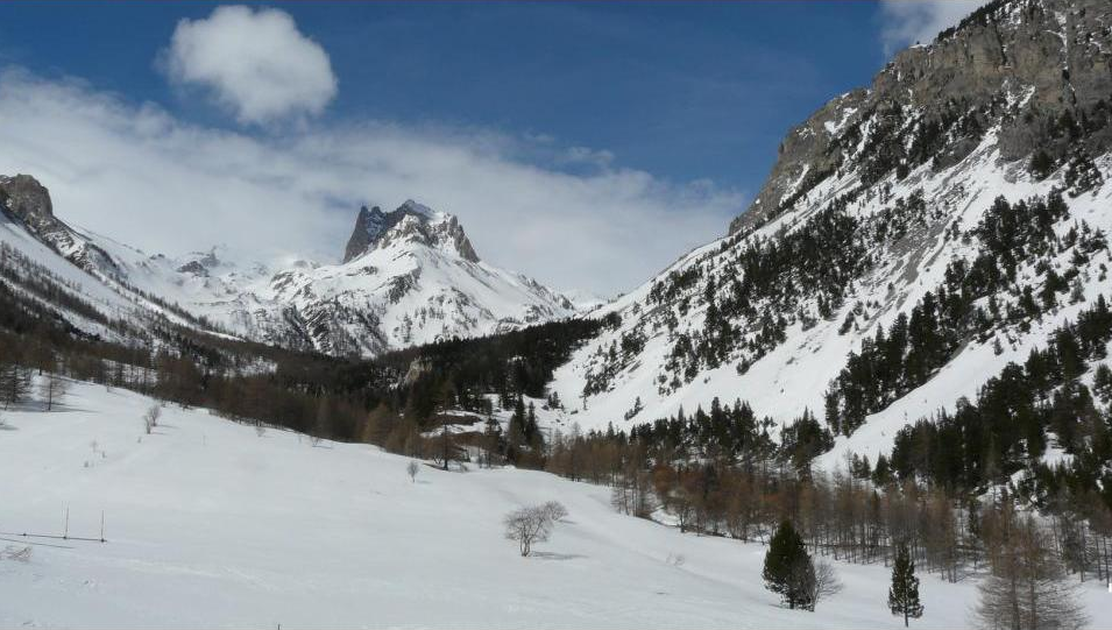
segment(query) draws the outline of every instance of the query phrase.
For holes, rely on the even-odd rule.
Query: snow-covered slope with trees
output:
[[[1011,361],[1023,362],[1032,348],[1044,347],[1056,328],[1112,294],[1106,236],[1112,228],[1112,124],[1112,77],[1112,4],[1099,0],[1013,0],[988,4],[929,45],[904,50],[866,88],[835,98],[787,136],[772,174],[749,210],[732,223],[729,235],[688,254],[658,276],[592,316],[611,316],[612,327],[583,347],[557,373],[553,388],[583,427],[630,426],[721,402],[744,401],[782,425],[808,411],[829,421],[839,440],[827,463],[841,462],[845,452],[886,453],[898,428],[970,396]],[[877,347],[891,348],[891,356],[876,360]],[[892,374],[872,373],[887,365]]]
[[[485,335],[573,315],[578,310],[567,297],[523,276],[481,262],[456,218],[409,201],[393,212],[361,209],[342,264],[324,264],[303,260],[290,260],[273,267],[253,260],[246,254],[221,247],[172,258],[161,254],[151,255],[102,235],[73,227],[55,217],[47,190],[29,175],[0,178],[4,244],[29,260],[73,281],[69,290],[111,319],[142,319],[153,314],[170,317],[179,323],[294,349],[350,356],[372,356],[388,350],[454,337]],[[59,311],[81,328],[88,328],[70,308]]]
[[[607,487],[571,482],[542,472],[504,469],[445,472],[423,465],[412,483],[406,473],[408,460],[363,444],[313,443],[304,435],[229,422],[201,410],[165,406],[158,424],[148,435],[141,416],[157,401],[119,389],[75,383],[62,406],[48,414],[32,406],[5,412],[0,442],[0,487],[7,498],[0,522],[0,550],[33,548],[28,562],[0,558],[0,627],[148,627],[275,626],[508,628],[515,627],[895,628],[904,625],[884,605],[890,571],[883,566],[834,563],[845,589],[810,612],[782,608],[760,579],[764,545],[681,533],[674,528],[614,512]],[[521,558],[514,542],[503,539],[502,515],[518,507],[551,500],[561,501],[570,512],[532,558]],[[975,579],[953,584],[925,574],[920,590],[926,611],[920,627],[964,627],[976,598]],[[107,543],[22,537],[18,533],[62,534],[67,511],[69,536],[100,538],[102,512]],[[1106,594],[1091,582],[1084,592],[1094,619]]]

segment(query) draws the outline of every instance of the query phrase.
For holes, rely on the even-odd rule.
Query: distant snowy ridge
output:
[[[91,285],[102,284],[116,295],[96,298],[112,318],[153,311],[176,318],[180,323],[298,350],[349,356],[373,356],[389,350],[451,338],[491,334],[576,315],[576,306],[565,296],[522,275],[500,269],[481,261],[456,217],[409,200],[393,212],[362,208],[340,264],[323,264],[296,259],[276,270],[222,247],[177,257],[150,255],[106,237],[69,226],[54,216],[48,191],[30,175],[0,178],[0,197],[6,229],[0,233],[4,242],[50,268],[58,269],[59,257],[86,272],[73,290],[88,296]]]

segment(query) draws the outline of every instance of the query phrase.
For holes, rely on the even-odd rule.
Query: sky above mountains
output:
[[[394,207],[409,198],[459,216],[482,258],[560,288],[583,288],[606,294],[631,289],[689,249],[724,233],[729,219],[743,210],[771,168],[782,135],[833,96],[867,83],[894,51],[954,23],[979,3],[971,0],[861,3],[287,3],[232,5],[193,3],[10,3],[0,7],[0,173],[34,173],[50,188],[60,217],[144,249],[175,254],[221,242],[264,258],[298,255],[332,262],[340,257],[360,203]]]

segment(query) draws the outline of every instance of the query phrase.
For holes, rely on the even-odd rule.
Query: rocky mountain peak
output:
[[[370,209],[363,205],[358,214],[353,232],[346,246],[343,262],[350,262],[372,249],[405,240],[422,244],[429,247],[447,249],[456,253],[466,260],[475,263],[479,262],[479,258],[455,215],[436,211],[412,200],[408,200],[395,210],[385,214],[377,205]]]
[[[365,205],[360,208],[352,234],[346,246],[343,260],[344,264],[357,257],[366,251],[368,247],[381,232],[386,217],[379,207],[375,206],[369,210]]]
[[[1040,178],[1063,165],[1090,160],[1112,146],[1112,104],[1108,103],[1112,88],[1112,52],[1104,46],[1112,20],[1112,4],[1104,0],[997,0],[982,7],[928,45],[914,46],[899,53],[874,79],[872,87],[849,92],[823,106],[806,121],[790,131],[780,147],[777,162],[751,207],[729,225],[731,233],[758,226],[806,202],[808,192],[829,178],[857,174],[862,187],[868,187],[895,173],[897,182],[920,165],[929,164],[934,172],[961,161],[989,137],[1003,160],[1024,165],[1034,162]]]
[[[0,211],[24,225],[31,234],[79,267],[95,275],[116,277],[120,271],[112,257],[99,247],[90,243],[86,237],[80,234],[54,215],[51,198],[48,189],[32,176],[23,174],[12,176],[0,175]]]

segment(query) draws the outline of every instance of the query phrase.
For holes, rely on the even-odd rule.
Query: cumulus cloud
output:
[[[927,44],[941,31],[956,24],[979,6],[985,4],[988,0],[884,0],[881,8],[882,30],[881,35],[886,53],[890,54],[896,50],[916,42]]]
[[[240,123],[266,123],[292,116],[319,114],[337,93],[337,79],[333,73],[328,55],[321,46],[300,32],[291,16],[284,11],[266,8],[254,9],[244,6],[223,6],[215,9],[208,18],[195,20],[183,19],[178,23],[169,46],[162,54],[162,63],[170,79],[183,86],[198,88],[208,93],[219,104],[234,114]]]
[[[588,289],[608,294],[634,287],[689,249],[724,233],[728,219],[742,209],[742,195],[702,182],[679,184],[609,163],[580,173],[561,168],[556,140],[539,141],[480,130],[411,128],[378,121],[341,125],[308,125],[280,137],[261,137],[186,123],[156,106],[132,103],[79,82],[46,80],[16,69],[0,74],[0,120],[19,122],[0,126],[0,173],[31,173],[50,188],[59,217],[153,253],[178,254],[220,243],[268,259],[296,253],[327,262],[339,260],[360,203],[393,208],[409,197],[459,216],[480,256],[491,263],[526,273],[555,287]]]

